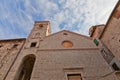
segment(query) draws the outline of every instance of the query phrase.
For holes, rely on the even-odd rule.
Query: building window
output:
[[[66,48],[70,48],[73,47],[73,43],[70,41],[63,41],[62,44],[62,46]]]
[[[102,52],[104,57],[107,57],[107,52],[103,49],[100,51]]]
[[[114,64],[113,62],[112,68],[116,71],[120,70],[120,69],[115,62]]]
[[[26,56],[23,61],[21,66],[20,67],[19,71],[18,72],[19,74],[17,79],[15,80],[30,80],[32,72],[34,65],[36,57],[35,56],[31,54],[31,55]]]
[[[13,48],[17,48],[18,44],[14,44],[13,47]]]
[[[30,47],[36,47],[37,42],[36,44],[36,42],[32,42]]]
[[[67,76],[68,80],[82,80],[81,74],[68,74]]]

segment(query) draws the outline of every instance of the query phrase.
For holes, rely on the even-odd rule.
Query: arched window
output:
[[[73,47],[73,43],[70,41],[64,41],[63,40],[62,45],[64,48],[69,48]]]
[[[31,75],[35,61],[36,58],[35,55],[31,54],[29,55],[28,55],[24,58],[21,66],[20,67],[19,75],[17,80],[30,80],[31,76]]]

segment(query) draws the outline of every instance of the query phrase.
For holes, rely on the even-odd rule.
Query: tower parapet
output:
[[[41,42],[46,36],[50,35],[50,22],[48,21],[35,21],[34,26],[31,32],[26,41],[26,47],[25,45],[26,48],[33,47],[39,47],[40,40]]]

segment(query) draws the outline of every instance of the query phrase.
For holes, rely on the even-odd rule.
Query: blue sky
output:
[[[81,34],[89,36],[88,35],[88,31],[90,27],[94,25],[105,24],[109,17],[118,0],[0,0],[0,39],[20,38],[26,38],[30,32],[33,27],[34,21],[40,21],[49,20],[51,24],[51,32],[54,33],[63,30],[68,30]]]

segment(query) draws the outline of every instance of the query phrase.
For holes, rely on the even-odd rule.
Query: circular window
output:
[[[73,43],[70,41],[63,41],[62,44],[62,46],[66,48],[70,48],[73,47]]]

